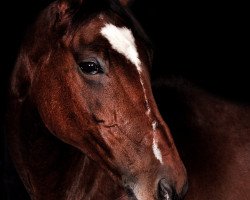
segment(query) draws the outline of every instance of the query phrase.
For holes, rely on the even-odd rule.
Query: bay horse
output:
[[[168,127],[160,115],[152,93],[150,81],[151,49],[147,38],[139,24],[134,18],[127,7],[129,1],[103,0],[57,0],[45,8],[29,31],[23,42],[11,79],[9,106],[7,119],[8,129],[8,142],[9,150],[17,170],[32,200],[56,200],[60,199],[77,200],[83,199],[88,200],[103,199],[172,200],[181,199],[188,188],[185,168],[180,158]]]
[[[185,79],[178,77],[164,77],[157,80],[154,84],[154,95],[162,115],[172,130],[176,146],[179,151],[187,171],[189,183],[189,190],[184,200],[208,200],[212,199],[219,200],[246,200],[250,199],[250,108],[249,103],[231,99],[216,95],[193,83]],[[165,93],[165,96],[160,95]]]

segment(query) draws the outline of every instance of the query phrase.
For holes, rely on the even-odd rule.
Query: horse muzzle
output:
[[[188,184],[186,182],[180,194],[177,194],[175,190],[168,184],[167,180],[163,178],[163,179],[160,180],[158,184],[158,189],[157,193],[158,200],[182,200],[186,193],[188,188]]]

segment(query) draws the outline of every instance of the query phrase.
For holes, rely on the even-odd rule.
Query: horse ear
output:
[[[59,9],[63,9],[60,11],[64,11],[65,9],[68,10],[76,9],[82,5],[83,1],[84,0],[59,0]]]
[[[83,0],[59,0],[58,6],[58,10],[61,17],[65,15],[73,14],[74,13],[79,9],[83,2]]]
[[[58,28],[63,32],[67,27],[69,24],[70,19],[80,8],[83,2],[83,0],[57,0],[51,7],[51,11],[47,12],[49,13],[48,18],[53,22],[54,21],[54,23],[53,25]],[[51,20],[54,16],[56,20]],[[52,13],[53,17],[51,15]]]
[[[16,64],[14,70],[12,74],[11,81],[10,94],[14,97],[21,101],[25,99],[28,93],[30,87],[32,76],[32,71],[28,57],[21,51]]]
[[[119,0],[121,4],[122,5],[126,7],[130,6],[134,1],[135,0]]]

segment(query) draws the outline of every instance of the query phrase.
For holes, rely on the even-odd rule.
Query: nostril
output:
[[[161,179],[158,184],[158,196],[159,200],[172,200],[173,196],[173,192],[166,179]]]
[[[129,198],[129,200],[137,200],[137,199],[134,193],[133,188],[133,184],[132,186],[128,184],[126,184],[125,183],[124,188]]]
[[[131,187],[129,186],[127,186],[126,188],[125,186],[125,190],[127,194],[130,198],[134,197],[134,193]]]

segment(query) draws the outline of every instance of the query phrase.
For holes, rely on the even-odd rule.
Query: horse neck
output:
[[[160,110],[167,114],[166,118],[174,135],[175,142],[180,153],[187,170],[189,178],[189,191],[186,199],[205,199],[249,199],[245,196],[249,194],[249,189],[250,185],[245,183],[249,182],[250,175],[246,172],[250,170],[249,163],[250,153],[250,137],[249,133],[250,127],[250,110],[249,106],[243,105],[225,100],[219,97],[213,95],[204,90],[200,89],[187,81],[179,79],[171,79],[163,82],[156,91],[160,94],[165,93],[167,99],[162,99],[159,95]]]
[[[110,199],[111,195],[119,197],[121,194],[121,188],[100,168],[98,164],[93,161],[81,152],[73,147],[64,143],[50,133],[41,120],[39,114],[29,101],[24,101],[21,105],[15,102],[11,107],[9,118],[9,150],[22,180],[32,199]]]
[[[228,101],[198,89],[188,90],[189,95],[187,95],[188,103],[188,109],[192,110],[191,114],[187,119],[187,123],[190,123],[189,128],[191,135],[190,144],[193,143],[193,147],[191,147],[186,144],[186,150],[192,153],[186,161],[190,172],[190,176],[193,181],[190,185],[190,192],[192,192],[188,199],[195,199],[195,197],[207,199],[248,199],[250,184],[246,184],[250,179],[249,171],[250,151],[250,139],[249,135],[250,125],[250,111],[249,107],[238,103]],[[200,186],[197,189],[197,184]],[[242,188],[239,190],[236,188]]]

